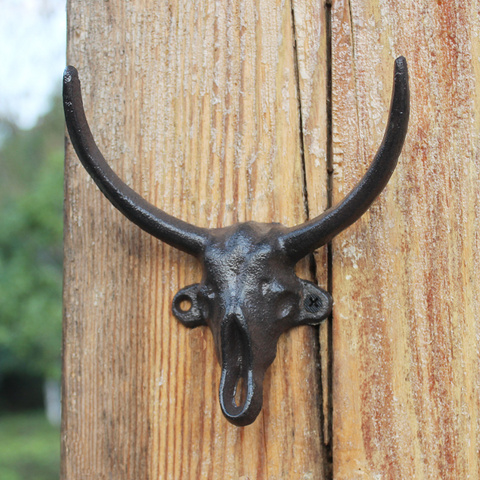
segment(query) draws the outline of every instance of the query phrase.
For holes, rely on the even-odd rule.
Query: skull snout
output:
[[[222,371],[219,394],[221,407],[224,414],[231,422],[238,426],[244,426],[253,422],[261,410],[263,399],[263,371],[255,371],[254,366],[253,352],[250,333],[241,313],[229,313],[221,325],[221,341]]]

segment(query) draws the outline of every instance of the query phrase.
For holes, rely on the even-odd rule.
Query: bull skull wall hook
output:
[[[289,228],[277,223],[266,224],[252,221],[215,229],[200,228],[173,217],[152,205],[126,185],[107,164],[95,142],[85,116],[77,70],[70,66],[65,70],[63,97],[67,128],[76,153],[87,171],[110,202],[129,219],[141,228],[161,240],[198,258],[203,264],[203,277],[200,283],[182,288],[173,299],[173,313],[186,327],[208,325],[212,331],[218,358],[221,364],[220,402],[223,412],[229,421],[238,426],[248,425],[254,421],[262,407],[264,374],[275,358],[278,339],[283,332],[298,325],[317,325],[330,314],[332,303],[331,295],[312,283],[298,278],[294,272],[295,263],[328,242],[336,235],[356,221],[368,208],[385,187],[395,168],[406,136],[409,114],[409,94],[407,62],[400,56],[395,62],[393,94],[388,122],[382,143],[372,163],[364,176],[342,202],[303,224]],[[242,400],[236,401],[237,391],[242,388]],[[186,300],[190,308],[182,308]]]

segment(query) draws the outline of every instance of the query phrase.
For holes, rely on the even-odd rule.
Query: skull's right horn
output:
[[[395,168],[402,149],[407,131],[410,110],[408,72],[407,63],[405,57],[398,57],[395,62],[393,89],[389,118],[383,140],[374,159],[366,173],[353,189],[341,202],[315,218],[298,226],[290,228],[288,232],[282,236],[280,240],[289,257],[294,261],[298,261],[306,255],[330,241],[336,235],[359,219],[385,187]]]

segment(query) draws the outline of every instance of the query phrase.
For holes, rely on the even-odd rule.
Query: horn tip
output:
[[[70,65],[65,68],[63,75],[63,79],[65,84],[70,83],[76,79],[78,79],[78,73],[77,69],[73,66]]]
[[[395,59],[394,78],[395,90],[400,92],[404,92],[404,93],[408,98],[408,93],[409,75],[407,62],[404,56],[400,56]]]
[[[408,70],[407,60],[404,56],[400,56],[395,59],[395,73],[407,74]]]

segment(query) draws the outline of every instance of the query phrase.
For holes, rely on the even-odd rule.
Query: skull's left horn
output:
[[[409,116],[409,91],[407,63],[405,57],[398,57],[395,62],[393,92],[388,123],[382,143],[372,163],[364,176],[342,202],[326,211],[317,217],[298,226],[290,228],[285,234],[280,237],[280,242],[287,254],[293,261],[297,261],[328,242],[336,235],[359,219],[385,187],[395,168],[402,149],[407,131]]]
[[[203,252],[209,236],[208,230],[190,224],[172,216],[152,205],[125,184],[113,171],[108,165],[95,142],[86,119],[82,100],[80,84],[77,71],[74,67],[70,66],[64,71],[63,90],[63,100],[66,122],[71,141],[78,156],[87,171],[103,193],[112,204],[131,221],[144,230],[161,240],[192,255],[197,256]]]

